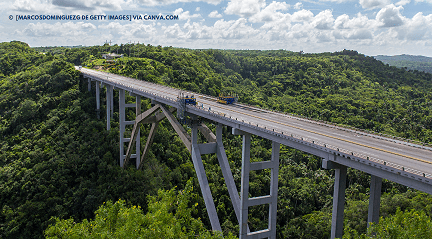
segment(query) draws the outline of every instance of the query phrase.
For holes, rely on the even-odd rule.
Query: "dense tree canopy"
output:
[[[374,57],[375,58],[379,60],[384,62],[384,63],[411,71],[418,72],[416,71],[421,71],[429,73],[432,73],[432,58],[423,56],[405,55],[387,56],[379,55]]]
[[[144,214],[140,206],[127,207],[124,200],[120,200],[114,203],[111,202],[103,203],[95,213],[95,219],[89,221],[85,219],[80,223],[75,223],[73,219],[61,220],[56,217],[56,224],[51,226],[45,231],[46,237],[50,239],[65,238],[149,238],[171,239],[204,238],[210,239],[222,238],[219,233],[214,234],[205,229],[203,223],[198,219],[192,218],[192,212],[198,203],[190,204],[193,197],[192,188],[192,181],[189,180],[184,190],[180,191],[176,194],[172,188],[170,191],[158,190],[158,196],[149,196],[148,214]],[[234,238],[230,235],[225,238]]]

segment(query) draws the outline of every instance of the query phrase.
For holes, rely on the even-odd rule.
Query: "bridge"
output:
[[[96,110],[100,112],[100,95],[101,87],[106,87],[106,107],[107,127],[109,131],[113,110],[113,90],[119,90],[120,160],[120,166],[125,167],[131,159],[135,159],[136,168],[141,168],[150,147],[159,122],[167,118],[190,152],[213,231],[214,230],[222,231],[220,225],[213,199],[202,161],[201,155],[216,153],[239,224],[241,239],[250,238],[276,238],[276,222],[279,155],[280,144],[312,154],[322,158],[322,168],[335,170],[335,178],[332,215],[331,238],[342,237],[347,168],[350,167],[371,174],[368,222],[378,222],[380,203],[382,178],[428,193],[432,195],[432,147],[394,137],[388,137],[356,129],[337,126],[330,123],[312,120],[284,113],[261,109],[253,106],[238,103],[231,105],[218,104],[215,97],[191,92],[187,92],[166,86],[108,73],[76,67],[88,81],[88,90],[91,90],[93,81],[95,82],[96,96]],[[239,192],[235,184],[222,141],[222,126],[232,127],[232,133],[243,137],[242,152],[241,187]],[[263,169],[271,169],[270,194],[249,198],[249,171]],[[263,204],[269,204],[268,229],[252,232],[248,228],[248,208]],[[250,162],[251,135],[255,135],[272,141],[272,153],[270,161]],[[143,123],[153,124],[141,154],[139,125]],[[179,103],[178,97],[181,92],[195,96],[199,103],[195,105]],[[189,135],[174,115],[175,110],[178,116],[187,115],[191,129],[191,135]],[[151,99],[153,107],[141,113],[141,97]],[[199,121],[201,117],[216,123],[216,135],[204,124]],[[126,119],[125,108],[135,108],[136,119]],[[126,104],[126,92],[135,97],[135,104]],[[209,143],[198,143],[198,132],[202,133]],[[126,132],[126,127],[133,126],[132,133]]]

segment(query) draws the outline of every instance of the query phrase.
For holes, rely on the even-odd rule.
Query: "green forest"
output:
[[[432,73],[432,58],[430,57],[420,56],[408,55],[402,54],[404,55],[387,56],[379,55],[374,57],[374,58],[392,66],[396,66],[396,67],[405,69],[409,71],[423,71],[428,73]]]
[[[0,44],[0,238],[220,238],[220,234],[212,232],[189,152],[166,120],[160,123],[148,157],[142,170],[137,170],[132,166],[123,170],[118,163],[119,145],[118,113],[114,113],[110,131],[106,130],[105,118],[97,119],[95,92],[87,92],[87,81],[81,78],[74,65],[97,69],[152,82],[216,96],[221,92],[236,92],[240,102],[289,113],[427,143],[432,143],[432,74],[420,71],[409,71],[388,65],[352,50],[314,54],[303,54],[283,50],[261,51],[202,49],[198,50],[140,44],[109,45],[73,48],[30,48],[26,43],[13,41]],[[330,234],[334,171],[321,169],[321,158],[281,145],[280,157],[277,232],[279,238],[329,238]],[[410,238],[413,234],[420,238],[430,238],[432,233],[432,197],[384,179],[382,189],[380,223],[367,228],[367,218],[370,176],[359,171],[348,169],[343,238]],[[238,234],[238,223],[215,155],[205,155],[203,159],[225,238],[235,238]],[[223,129],[225,150],[238,188],[240,188],[241,138],[230,133],[230,128]],[[267,170],[250,174],[250,194],[263,195],[268,193],[270,178]],[[253,136],[252,141],[251,160],[259,162],[271,156],[271,141]],[[249,224],[252,231],[267,227],[268,208],[257,206],[250,209]],[[141,125],[141,141],[143,145],[150,130],[150,125]],[[123,58],[112,60],[102,59],[102,53],[124,54]],[[150,100],[142,100],[142,111],[151,107]],[[209,122],[204,122],[214,131],[216,126]],[[105,102],[102,96],[102,111]]]

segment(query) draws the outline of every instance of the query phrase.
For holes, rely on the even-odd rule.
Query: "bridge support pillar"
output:
[[[241,191],[240,195],[241,199],[240,204],[241,210],[240,214],[239,229],[240,230],[239,234],[239,238],[242,239],[247,238],[248,218],[248,207],[247,202],[249,198],[249,183],[250,161],[250,153],[251,135],[246,132],[243,136],[242,153],[242,158],[241,181]]]
[[[88,78],[88,90],[90,93],[91,89],[91,80],[92,79]]]
[[[136,104],[126,104],[126,99],[125,90],[119,89],[119,114],[120,136],[120,166],[123,167],[124,165],[124,161],[126,157],[124,143],[128,143],[133,139],[129,138],[125,138],[126,126],[127,125],[134,125],[136,121],[127,121],[126,118],[126,108],[137,107],[136,112],[140,112],[141,100],[140,96],[136,96]],[[138,134],[136,136],[136,153],[130,155],[130,158],[137,158],[137,162],[139,165],[140,145],[139,143],[140,141],[139,129],[136,130],[138,130]]]
[[[227,186],[228,191],[238,222],[240,222],[240,198],[238,192],[232,173],[223,145],[222,138],[222,131],[223,125],[219,124],[218,124],[216,129],[217,155],[217,156],[225,182]]]
[[[114,104],[114,87],[112,86],[110,86],[110,105],[111,103],[110,110],[110,117],[113,118]]]
[[[333,200],[332,220],[331,233],[331,239],[338,238],[342,238],[343,232],[344,211],[345,197],[346,181],[347,171],[347,167],[327,159],[323,159],[323,168],[328,169],[335,169],[335,178]],[[337,157],[334,155],[329,153],[329,157]]]
[[[331,234],[331,238],[342,238],[343,232],[344,211],[345,197],[346,181],[347,171],[347,167],[339,164],[335,168],[335,180],[334,189],[333,202],[332,221]]]
[[[371,223],[378,223],[379,219],[380,203],[381,192],[382,182],[382,178],[372,175],[371,174],[370,195],[369,201],[368,218],[368,228]]]
[[[96,104],[97,118],[100,119],[100,82],[96,81]]]
[[[222,231],[213,199],[204,167],[201,156],[201,150],[206,151],[209,153],[215,153],[214,150],[216,150],[216,143],[200,144],[197,143],[198,133],[198,125],[192,125],[191,130],[192,128],[191,143],[191,151],[193,164],[196,172],[200,187],[205,203],[207,211],[212,227],[212,231]]]
[[[120,141],[120,167],[123,167],[124,161],[124,145],[125,141],[128,141],[128,139],[124,138],[125,129],[126,125],[125,112],[125,90],[119,89],[119,113]]]
[[[136,167],[138,170],[140,163],[140,145],[141,147],[140,140],[140,128],[138,128],[138,130],[136,138]],[[141,113],[141,96],[135,96],[136,98],[136,116],[140,115]]]
[[[346,177],[347,171],[347,167],[327,159],[323,159],[323,168],[328,169],[335,169],[335,182],[333,196],[333,205],[332,220],[332,224],[330,238],[342,238],[343,232],[343,224],[345,201]],[[334,155],[329,153],[329,157],[337,157]]]
[[[279,156],[280,144],[276,142],[272,141],[272,153],[270,161],[255,162],[251,163],[250,160],[250,154],[251,134],[244,132],[240,132],[233,130],[234,134],[243,134],[242,159],[242,168],[240,209],[241,207],[239,224],[240,228],[239,237],[240,239],[255,238],[266,238],[275,239],[276,237],[277,200],[278,182]],[[249,173],[253,170],[261,170],[263,169],[271,169],[270,195],[261,196],[249,198]],[[262,205],[265,204],[269,204],[269,219],[268,228],[263,230],[253,232],[249,232],[248,223],[248,208],[252,206]]]
[[[110,120],[112,116],[112,111],[113,105],[112,100],[113,102],[112,93],[113,93],[112,89],[113,87],[109,85],[106,85],[106,110],[107,116],[106,114],[107,125],[107,129],[109,132],[110,128]]]

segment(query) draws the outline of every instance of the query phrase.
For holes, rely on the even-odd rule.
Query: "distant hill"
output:
[[[422,71],[430,73],[432,73],[432,57],[421,56],[407,55],[403,54],[403,55],[392,56],[388,56],[382,55],[374,56],[374,58],[392,66],[395,66],[401,68],[405,68],[408,70],[415,70]]]

